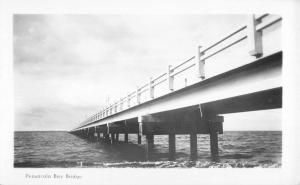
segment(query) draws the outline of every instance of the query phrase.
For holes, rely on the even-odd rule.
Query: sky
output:
[[[168,64],[174,65],[182,62],[194,55],[198,45],[206,46],[222,37],[224,33],[228,33],[238,26],[245,24],[247,17],[243,15],[133,15],[104,14],[100,15],[57,15],[53,14],[43,15],[39,14],[31,15],[16,14],[14,18],[14,74],[15,96],[15,130],[69,130],[75,127],[88,116],[98,111],[104,106],[108,99],[112,102],[136,89],[136,85],[142,85],[148,81],[150,77],[165,72]],[[225,115],[224,130],[281,130],[281,109],[237,114]],[[228,69],[226,62],[230,59],[230,68],[235,67],[240,60],[248,57],[246,52],[240,54],[239,50],[243,49],[245,45],[237,45],[235,55],[242,55],[238,57],[239,61],[235,61],[226,54],[220,56],[225,60],[217,66],[207,66],[208,77]]]

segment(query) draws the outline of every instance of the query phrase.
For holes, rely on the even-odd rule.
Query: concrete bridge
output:
[[[282,58],[282,52],[280,48],[271,52],[263,52],[269,50],[262,45],[267,42],[264,38],[267,34],[266,29],[272,28],[272,31],[280,31],[281,17],[274,15],[265,14],[258,16],[251,15],[247,24],[240,27],[206,48],[198,47],[197,54],[186,61],[174,67],[168,66],[166,72],[155,78],[151,78],[145,85],[138,87],[135,91],[120,99],[120,101],[108,106],[85,120],[76,128],[69,132],[80,137],[99,141],[103,140],[109,144],[117,143],[119,139],[119,134],[124,134],[125,143],[128,143],[128,138],[129,134],[135,134],[138,139],[138,144],[141,144],[141,137],[146,135],[146,154],[148,159],[151,159],[151,154],[153,150],[155,135],[168,135],[169,139],[169,156],[170,160],[175,159],[176,147],[175,149],[176,134],[186,134],[190,135],[190,147],[191,159],[195,160],[197,157],[197,134],[210,134],[210,140],[211,156],[213,161],[219,161],[218,144],[218,134],[223,134],[223,126],[224,118],[221,114],[281,108],[282,106],[282,84],[281,80]],[[207,78],[204,69],[210,58],[241,42],[247,42],[248,48],[247,54],[253,57],[252,61],[211,77]],[[189,69],[198,79],[192,84],[179,89],[174,88],[175,79],[177,75]],[[160,84],[167,86],[169,92],[158,97],[155,97],[155,92]],[[146,101],[141,99],[141,95],[147,96]],[[276,37],[268,39],[281,39]]]

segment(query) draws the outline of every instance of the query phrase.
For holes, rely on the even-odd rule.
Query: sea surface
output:
[[[134,168],[213,168],[217,167],[222,168],[280,168],[282,155],[282,131],[224,131],[224,134],[219,134],[219,147],[220,163],[211,162],[210,158],[209,135],[198,135],[198,161],[190,161],[189,135],[176,135],[176,161],[169,161],[168,156],[168,137],[156,135],[154,139],[155,146],[151,161],[146,160],[145,156],[145,137],[142,138],[142,145],[137,145],[137,135],[133,134],[129,134],[129,144],[123,144],[124,134],[120,134],[119,143],[114,145],[108,145],[102,142],[89,141],[78,137],[67,132],[57,131],[42,132],[38,131],[32,132],[15,132],[14,139],[14,167],[19,168],[49,168],[53,167],[64,168],[123,168],[127,167]]]

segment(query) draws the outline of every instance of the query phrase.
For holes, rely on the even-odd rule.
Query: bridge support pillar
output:
[[[116,142],[120,141],[119,140],[119,134],[117,133],[116,132],[115,137]]]
[[[104,139],[105,143],[109,144],[110,142],[109,134],[104,134]]]
[[[219,162],[219,157],[218,140],[218,134],[222,134],[223,132],[223,127],[224,117],[222,116],[211,116],[207,118],[209,131],[210,138],[210,142],[211,160],[214,162]]]
[[[219,162],[219,158],[218,143],[218,132],[214,131],[213,131],[211,132],[210,133],[210,143],[211,157],[212,161],[217,162]]]
[[[100,141],[100,131],[97,131],[97,141]]]
[[[223,133],[223,129],[218,129],[218,125],[222,125],[223,121],[224,121],[223,117],[219,116],[218,116],[211,120],[209,120],[209,125],[210,143],[211,157],[212,161],[217,162],[219,162],[219,157],[218,140],[218,135],[219,133]]]
[[[97,138],[96,139],[97,135],[96,131],[93,131],[91,135],[92,142],[93,140],[94,142]]]
[[[138,144],[141,144],[141,138],[142,136],[139,132],[137,135],[138,139],[137,137],[138,141]]]
[[[88,139],[89,139],[89,134],[88,129],[86,129],[85,134],[85,138]]]
[[[192,133],[191,135],[190,133],[190,151],[191,157],[190,155],[191,160],[197,160],[197,135],[196,133]]]
[[[111,144],[114,144],[115,142],[115,134],[112,133],[111,136]]]
[[[89,131],[88,138],[90,140],[92,140],[93,136],[93,132],[91,131]]]
[[[142,117],[139,116],[138,119],[138,124],[139,122],[138,129],[138,134],[137,135],[138,139],[137,137],[138,141],[138,145],[139,144],[143,143],[141,142],[143,130],[142,129],[143,125],[142,121]]]
[[[127,143],[128,143],[128,133],[125,133],[124,136],[124,142]]]
[[[175,160],[176,144],[176,135],[174,134],[169,134],[169,160]]]
[[[154,135],[150,134],[152,135],[148,134],[150,135],[146,135],[146,141],[147,139],[146,148],[146,158],[147,160],[151,160],[152,154],[153,154],[154,142]]]

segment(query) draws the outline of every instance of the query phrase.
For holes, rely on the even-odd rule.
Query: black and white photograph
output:
[[[289,111],[297,99],[292,100],[293,81],[289,80],[288,61],[290,53],[286,39],[288,33],[286,25],[290,18],[282,11],[256,11],[234,12],[218,12],[164,13],[156,12],[134,13],[101,11],[97,12],[32,12],[20,11],[10,12],[10,37],[6,38],[11,44],[5,51],[10,51],[11,68],[2,71],[9,71],[11,78],[6,87],[11,88],[10,101],[3,92],[4,108],[8,110],[10,134],[3,134],[2,138],[9,136],[9,143],[1,138],[1,143],[7,143],[4,149],[10,158],[2,158],[10,166],[5,179],[0,184],[53,184],[198,184],[204,177],[207,184],[297,184],[296,177],[296,159],[299,152],[296,146],[296,136],[288,134],[298,131]],[[263,180],[255,179],[256,174],[264,174]],[[236,181],[227,177],[231,172]],[[253,177],[248,180],[242,178],[248,175]],[[182,178],[173,176],[182,172]],[[5,82],[5,74],[0,76]],[[216,179],[209,177],[215,173]],[[203,175],[196,178],[195,174]],[[1,37],[5,38],[4,31]]]
[[[249,167],[276,168],[281,167],[281,131],[282,85],[281,75],[282,61],[281,36],[281,16],[271,14],[251,15],[114,15],[32,15],[16,14],[14,18],[14,44],[15,108],[14,167],[131,167],[149,168],[229,167],[238,168]]]

